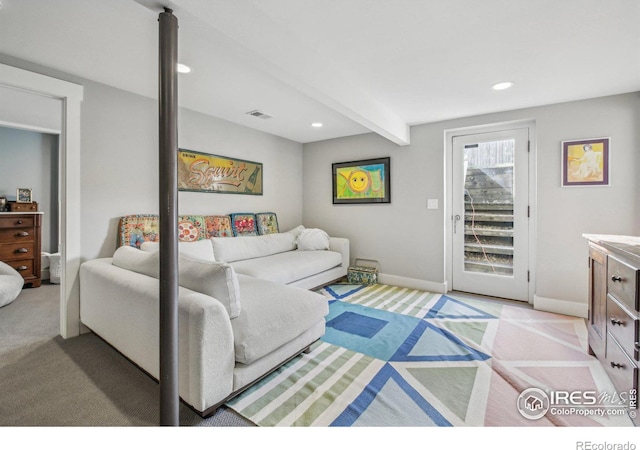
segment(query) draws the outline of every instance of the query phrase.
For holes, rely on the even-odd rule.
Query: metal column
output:
[[[160,393],[160,426],[179,426],[178,353],[178,225],[177,154],[178,150],[177,127],[177,57],[178,49],[177,34],[178,26],[177,19],[169,8],[164,8],[164,12],[159,14],[159,204],[159,233],[162,238],[160,242],[160,325],[160,364],[159,371]]]

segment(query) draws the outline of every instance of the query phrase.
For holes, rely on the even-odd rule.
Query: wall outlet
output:
[[[430,209],[438,209],[438,199],[428,199],[427,202],[427,208]]]

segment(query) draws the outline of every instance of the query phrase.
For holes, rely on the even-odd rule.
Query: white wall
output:
[[[157,101],[103,85],[84,80],[85,94],[82,109],[82,198],[81,202],[82,228],[82,255],[84,259],[111,255],[116,248],[118,218],[130,214],[158,213],[158,112]],[[178,146],[197,151],[259,162],[263,163],[264,196],[180,192],[178,201],[180,214],[226,214],[234,212],[257,212],[268,211],[277,213],[281,229],[289,229],[301,223],[302,217],[302,149],[300,144],[182,108],[179,113]]]
[[[0,54],[1,63],[75,83],[84,86],[84,96],[81,107],[81,200],[80,211],[82,235],[81,240],[81,261],[114,254],[117,238],[117,225],[120,215],[158,212],[158,110],[157,101],[6,55]],[[179,212],[186,214],[226,214],[234,212],[276,212],[281,230],[290,229],[302,223],[302,145],[298,143],[182,108],[179,113],[178,146],[193,150],[263,163],[263,196],[183,192],[179,194]]]
[[[33,201],[38,202],[38,210],[44,212],[41,236],[42,240],[42,251],[52,253],[58,252],[58,136],[54,135],[4,127],[0,126],[0,195],[4,195],[11,201],[16,200],[16,191],[18,187],[32,189]]]
[[[537,260],[535,293],[540,297],[576,303],[586,312],[588,274],[587,269],[587,244],[581,233],[627,234],[640,235],[640,183],[637,176],[640,165],[640,92],[622,95],[519,110],[411,127],[411,145],[400,147],[374,134],[362,135],[304,145],[303,220],[306,225],[324,228],[331,234],[351,238],[352,256],[374,258],[380,260],[382,273],[432,285],[444,284],[446,276],[444,263],[445,221],[443,206],[445,201],[445,171],[444,130],[520,120],[534,120],[537,128]],[[331,163],[378,157],[391,156],[391,204],[357,205],[332,205]],[[561,140],[611,136],[611,186],[562,188],[560,184],[561,162]],[[427,210],[427,198],[439,199],[440,209]]]

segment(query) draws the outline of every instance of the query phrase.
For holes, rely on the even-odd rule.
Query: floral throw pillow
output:
[[[256,216],[257,230],[259,235],[264,235],[269,234],[278,233],[279,231],[278,223],[276,214],[271,212],[265,212],[261,213],[257,213]]]
[[[231,215],[231,222],[234,236],[257,236],[256,218],[255,214],[251,213],[235,213]]]
[[[118,247],[123,246],[130,246],[139,248],[143,242],[157,242],[159,239],[159,224],[157,215],[149,214],[142,214],[138,215],[129,215],[121,217],[119,224]]]
[[[178,240],[181,242],[191,242],[206,238],[205,237],[204,222],[204,217],[199,215],[188,215],[184,216],[179,216],[178,221]]]
[[[233,237],[233,231],[231,223],[231,219],[229,215],[216,215],[212,216],[205,216],[206,224],[206,228],[207,238],[218,237]]]

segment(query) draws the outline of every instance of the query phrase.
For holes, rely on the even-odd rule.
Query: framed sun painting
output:
[[[390,157],[337,163],[332,163],[333,204],[370,203],[390,203]]]
[[[601,138],[566,141],[562,141],[562,186],[605,186],[609,185],[609,149],[610,139],[608,138]]]

